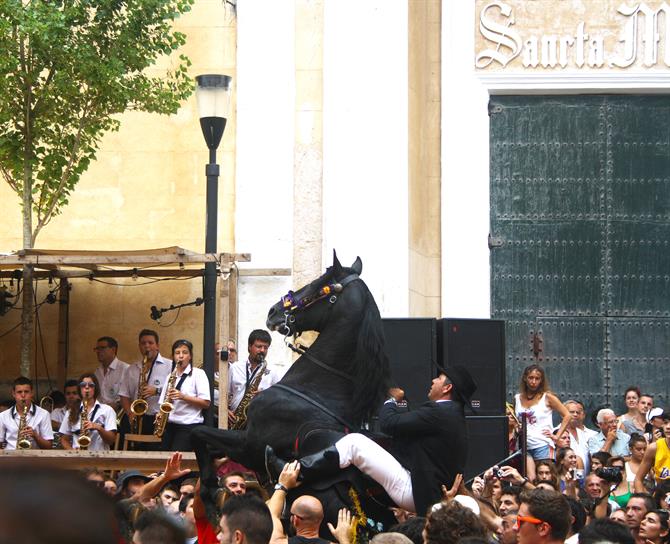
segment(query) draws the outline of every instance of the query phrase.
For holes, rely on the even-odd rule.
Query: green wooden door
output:
[[[563,399],[578,398],[590,408],[606,403],[622,410],[621,396],[626,387],[634,384],[655,395],[657,406],[667,403],[670,381],[665,379],[670,359],[670,143],[670,96],[590,96],[537,96],[493,97],[490,102],[491,196],[491,270],[492,318],[507,320],[507,380],[510,395],[516,391],[521,370],[531,362],[540,362],[547,370],[553,388]]]

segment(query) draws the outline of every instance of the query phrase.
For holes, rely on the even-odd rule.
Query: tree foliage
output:
[[[66,206],[74,187],[95,157],[103,133],[120,128],[117,114],[130,110],[173,114],[192,91],[192,83],[187,73],[190,61],[181,54],[169,70],[159,70],[153,66],[162,57],[172,53],[185,43],[185,35],[172,29],[172,22],[191,7],[193,0],[0,0],[0,171],[9,185],[21,198],[23,208],[24,248],[33,247],[36,236],[44,226]]]

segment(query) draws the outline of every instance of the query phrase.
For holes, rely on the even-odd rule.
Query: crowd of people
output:
[[[144,330],[139,335],[142,362],[128,366],[116,358],[116,341],[105,336],[95,345],[101,367],[65,384],[63,402],[50,413],[33,403],[32,382],[18,377],[12,387],[13,404],[0,414],[0,439],[7,448],[52,448],[56,428],[63,448],[105,449],[115,444],[119,414],[127,419],[129,429],[139,422],[131,409],[134,399],[144,399],[148,406],[141,425],[152,433],[163,402],[173,403],[161,445],[173,453],[162,473],[148,475],[129,470],[114,478],[95,470],[82,474],[81,489],[72,491],[73,501],[82,500],[79,519],[107,511],[108,534],[96,541],[147,543],[195,542],[320,544],[327,541],[348,544],[360,537],[361,512],[341,510],[336,521],[324,522],[324,508],[317,497],[300,493],[300,486],[353,465],[382,486],[395,504],[396,526],[385,526],[372,540],[380,544],[436,544],[496,542],[503,544],[581,543],[668,544],[670,499],[670,413],[653,405],[653,397],[632,386],[624,392],[626,412],[617,416],[609,407],[595,411],[595,429],[588,428],[584,404],[576,399],[561,400],[551,391],[543,367],[531,364],[522,374],[519,391],[508,408],[510,451],[517,452],[525,439],[528,456],[515,456],[508,464],[491,467],[467,483],[462,478],[468,450],[463,407],[467,405],[476,387],[468,371],[460,367],[441,369],[428,390],[428,402],[411,411],[405,406],[402,390],[392,388],[379,413],[381,430],[394,441],[388,452],[368,436],[351,432],[323,451],[296,459],[280,459],[267,447],[266,465],[273,488],[271,496],[252,473],[224,459],[216,495],[200,492],[200,480],[181,466],[181,451],[191,451],[190,433],[209,404],[209,382],[200,369],[193,367],[193,347],[188,340],[177,340],[172,347],[172,360],[160,357],[157,333]],[[281,375],[265,363],[270,334],[259,329],[249,336],[247,361],[231,364],[229,388],[231,422],[240,415],[236,407],[252,394],[277,382]],[[20,515],[21,501],[13,501],[0,527],[12,527],[11,514]],[[13,481],[22,474],[0,468],[0,489],[7,493],[1,480]],[[40,473],[27,469],[26,478],[61,479],[57,472]],[[72,535],[60,540],[52,534],[44,542],[78,542]],[[95,501],[89,498],[92,488],[97,488]]]

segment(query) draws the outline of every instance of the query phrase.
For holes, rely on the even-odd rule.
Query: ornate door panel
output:
[[[492,318],[507,319],[507,370],[510,395],[516,390],[521,369],[534,360],[545,365],[553,388],[564,398],[577,397],[590,407],[612,402],[620,409],[619,395],[632,383],[667,398],[670,380],[659,381],[657,372],[669,366],[670,332],[666,324],[670,306],[670,98],[654,96],[492,97],[490,105],[491,129],[491,236]],[[642,332],[637,335],[626,334],[636,325]]]

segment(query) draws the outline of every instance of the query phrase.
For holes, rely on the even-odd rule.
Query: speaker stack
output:
[[[386,351],[390,362],[392,383],[405,391],[410,408],[427,400],[431,380],[437,375],[437,364],[443,367],[462,366],[467,367],[477,386],[471,402],[471,413],[466,415],[469,438],[469,453],[464,476],[468,480],[507,456],[507,419],[505,415],[505,338],[504,321],[497,320],[469,319],[389,318],[383,320],[386,339]]]

